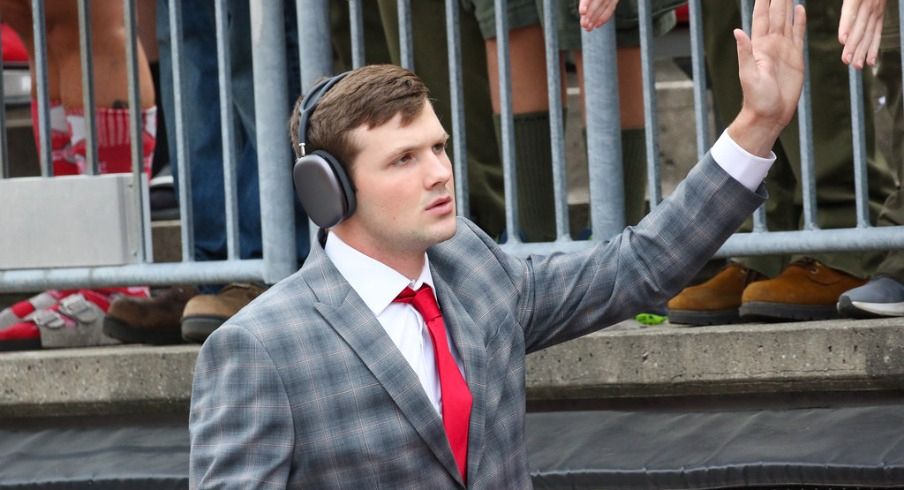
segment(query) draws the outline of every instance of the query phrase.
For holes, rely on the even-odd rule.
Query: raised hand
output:
[[[735,141],[749,152],[764,156],[768,155],[774,142],[782,128],[789,123],[795,111],[801,93],[804,75],[803,51],[806,22],[805,10],[803,6],[792,7],[791,0],[755,0],[750,38],[740,28],[733,31],[737,44],[740,81],[744,96],[741,112],[729,128],[729,134]]]
[[[579,6],[579,12],[581,15],[580,23],[583,28],[589,32],[601,26],[610,20],[615,10],[618,0],[581,0]]]
[[[877,58],[882,32],[886,0],[844,0],[839,24],[838,37],[840,43],[844,45],[842,60],[845,64],[853,65],[856,69],[861,69],[866,65],[875,66]]]

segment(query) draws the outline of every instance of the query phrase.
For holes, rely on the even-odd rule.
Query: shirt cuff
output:
[[[724,131],[711,149],[711,155],[718,165],[722,168],[732,177],[750,190],[755,191],[763,181],[776,158],[775,154],[770,151],[770,156],[766,158],[759,157],[748,152],[741,147]]]

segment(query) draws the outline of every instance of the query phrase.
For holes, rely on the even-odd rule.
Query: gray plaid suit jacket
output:
[[[393,488],[431,489],[464,487],[441,422],[415,374],[372,313],[327,258],[319,244],[313,244],[308,260],[298,272],[278,283],[215,331],[201,348],[194,376],[190,422],[191,444],[190,480],[192,488]],[[525,354],[583,335],[633,316],[642,306],[664,301],[676,294],[766,196],[764,188],[752,193],[728,175],[707,155],[681,186],[641,224],[585,252],[523,259],[507,255],[471,222],[460,219],[455,237],[427,251],[447,327],[464,363],[465,376],[473,396],[467,471],[468,488],[531,488],[525,439]]]

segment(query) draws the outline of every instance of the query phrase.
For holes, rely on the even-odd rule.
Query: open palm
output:
[[[765,121],[771,121],[782,127],[788,124],[794,113],[801,93],[804,76],[803,50],[806,21],[804,7],[799,5],[793,9],[791,0],[756,0],[754,8],[750,38],[741,30],[734,31],[738,47],[739,76],[744,96],[744,109],[752,111],[755,116]]]

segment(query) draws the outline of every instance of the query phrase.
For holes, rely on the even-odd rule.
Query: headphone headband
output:
[[[348,71],[323,80],[310,89],[303,99],[299,107],[299,113],[298,138],[302,156],[306,155],[307,129],[310,118],[319,103],[322,96],[332,88],[337,83],[350,73]]]

